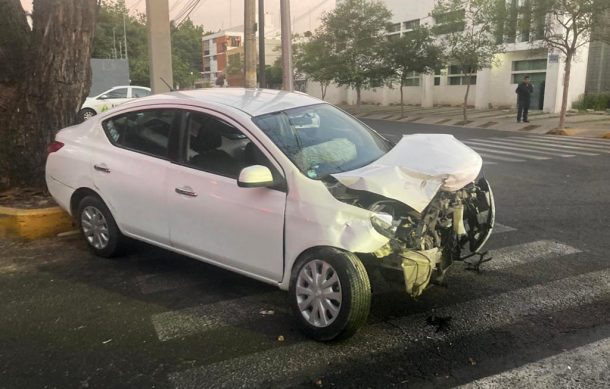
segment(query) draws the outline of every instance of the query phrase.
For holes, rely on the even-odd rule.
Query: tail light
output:
[[[64,146],[64,143],[57,141],[52,141],[47,147],[47,153],[50,154],[59,150]]]

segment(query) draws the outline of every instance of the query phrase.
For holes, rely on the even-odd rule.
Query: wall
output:
[[[92,80],[89,96],[96,96],[105,91],[115,86],[126,85],[130,85],[129,70],[127,59],[99,59],[91,58]]]

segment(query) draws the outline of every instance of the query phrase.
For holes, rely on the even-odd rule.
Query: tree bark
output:
[[[400,88],[400,95],[401,113],[401,118],[404,118],[404,107],[403,90],[403,84],[401,81]]]
[[[356,87],[357,99],[357,110],[360,114],[361,102],[361,87],[359,86]]]
[[[568,54],[566,57],[566,61],[564,70],[563,83],[562,100],[560,112],[558,128],[562,130],[565,126],[565,120],[566,116],[568,95],[570,79],[571,67],[572,58],[572,54]]]
[[[324,101],[327,89],[327,88],[329,84],[325,82],[322,82],[320,83],[321,87],[321,93],[322,101],[323,99]]]
[[[0,112],[0,122],[5,130],[1,140],[0,167],[3,171],[0,176],[5,178],[4,186],[25,186],[44,187],[44,166],[46,159],[46,146],[53,138],[57,131],[74,123],[77,111],[89,91],[91,80],[90,58],[97,11],[97,0],[33,0],[33,29],[24,33],[30,36],[25,40],[29,42],[20,65],[23,69],[19,78],[15,79],[16,97],[4,112]],[[2,26],[1,35],[6,27]]]
[[[469,93],[471,82],[470,75],[468,75],[467,78],[467,86],[464,98],[463,107],[463,120],[465,123],[468,119],[467,118],[467,101]]]

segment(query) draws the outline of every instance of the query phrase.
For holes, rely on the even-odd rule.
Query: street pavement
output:
[[[520,134],[498,131],[373,120],[365,121],[385,136],[395,140],[408,132],[451,133],[484,156],[484,170],[495,192],[498,224],[488,244],[493,260],[483,265],[480,273],[468,271],[458,262],[449,270],[447,287],[433,287],[416,300],[374,278],[372,310],[368,324],[350,340],[322,345],[300,335],[288,311],[285,293],[255,281],[145,244],[137,244],[120,260],[104,260],[91,256],[79,236],[27,242],[0,242],[0,388],[60,387],[234,388],[238,387],[361,388],[371,387],[448,388],[610,388],[610,171],[610,141]],[[444,326],[428,325],[430,317],[451,318]]]

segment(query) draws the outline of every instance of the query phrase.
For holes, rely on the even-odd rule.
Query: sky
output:
[[[202,25],[206,31],[215,31],[243,25],[244,0],[168,0],[171,20],[176,16],[191,2],[199,2],[190,15],[191,20],[196,24]],[[300,33],[307,31],[312,31],[319,26],[321,14],[334,8],[336,0],[291,0],[291,18],[293,22],[293,32]],[[265,11],[269,14],[267,22],[279,31],[280,24],[279,9],[280,0],[265,0]],[[145,12],[146,0],[125,0],[129,9]],[[32,0],[20,0],[26,10],[31,10]],[[273,30],[268,26],[267,31]]]

